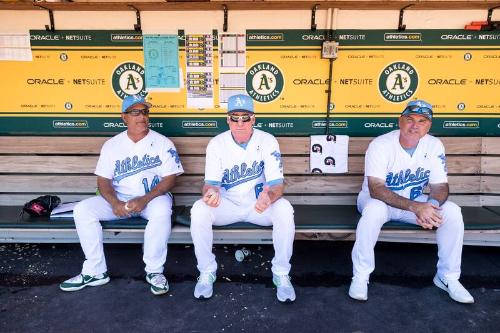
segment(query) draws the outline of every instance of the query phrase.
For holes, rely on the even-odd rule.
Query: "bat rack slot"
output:
[[[413,4],[410,4],[400,9],[399,16],[398,28],[397,30],[401,32],[401,31],[405,31],[406,27],[406,26],[407,25],[403,24],[404,14],[405,9],[410,8],[408,7],[413,6]]]
[[[142,32],[141,17],[140,12],[137,8],[132,5],[128,5],[131,9],[135,11],[136,15],[136,18],[137,22],[138,23],[134,24],[134,30],[137,32]]]
[[[319,4],[315,4],[312,9],[311,14],[311,31],[316,31],[317,27],[316,20],[316,12],[319,6]]]
[[[53,11],[52,9],[48,8],[38,4],[33,4],[36,6],[43,9],[48,11],[49,14],[50,26],[49,25],[45,25],[45,27],[46,31],[55,32],[55,25]]]

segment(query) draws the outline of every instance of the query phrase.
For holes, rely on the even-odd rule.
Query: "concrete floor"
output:
[[[296,303],[282,304],[277,301],[271,280],[270,263],[273,253],[272,246],[245,246],[253,253],[241,263],[234,260],[234,251],[243,247],[216,245],[215,252],[220,266],[213,299],[203,301],[195,300],[192,295],[197,273],[193,247],[188,245],[171,245],[165,270],[172,291],[163,296],[153,296],[145,282],[141,254],[141,245],[105,245],[107,259],[111,282],[104,286],[87,288],[78,292],[66,293],[59,290],[58,285],[61,281],[80,272],[83,255],[79,245],[0,244],[0,332],[199,332],[403,332],[498,332],[500,325],[500,248],[464,247],[461,280],[477,300],[473,305],[458,304],[432,284],[436,260],[436,245],[381,243],[377,245],[376,253],[377,267],[371,279],[368,302],[353,301],[347,295],[352,267],[350,259],[351,242],[295,242],[291,276],[297,295]]]

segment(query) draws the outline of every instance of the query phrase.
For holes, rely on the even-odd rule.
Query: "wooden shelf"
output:
[[[347,10],[397,10],[410,5],[406,10],[444,10],[489,9],[500,5],[500,0],[422,0],[418,1],[396,0],[372,0],[350,1],[337,0],[311,1],[275,1],[271,0],[261,1],[183,1],[149,2],[139,1],[117,2],[90,2],[83,0],[72,2],[38,2],[34,3],[30,1],[0,1],[0,10],[44,10],[39,6],[56,11],[132,11],[131,5],[141,11],[179,11],[202,10],[221,10],[223,5],[227,5],[229,10],[288,10],[311,9],[315,4],[319,5],[318,10],[323,10],[329,8],[337,8]]]

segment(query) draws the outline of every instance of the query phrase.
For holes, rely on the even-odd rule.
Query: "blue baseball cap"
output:
[[[150,103],[146,102],[145,98],[139,95],[130,95],[123,99],[122,106],[122,113],[126,112],[129,108],[138,104],[141,104],[149,108],[152,106]]]
[[[234,95],[229,98],[228,103],[228,113],[235,112],[243,112],[254,113],[254,108],[253,99],[247,95],[241,94],[237,94],[239,95]]]
[[[406,107],[401,114],[403,117],[403,115],[414,114],[418,114],[424,116],[430,120],[432,120],[433,114],[432,105],[423,100],[415,100],[409,102]]]

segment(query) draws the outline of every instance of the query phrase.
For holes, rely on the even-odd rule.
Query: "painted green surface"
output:
[[[384,30],[340,30],[332,31],[332,39],[339,42],[341,47],[358,46],[367,46],[371,47],[380,46],[388,47],[393,46],[416,46],[420,47],[425,46],[486,46],[490,45],[498,49],[500,41],[500,31],[467,31],[459,29],[449,30],[407,30],[403,32]],[[247,47],[254,47],[262,46],[266,47],[271,46],[276,47],[281,46],[285,47],[290,46],[319,47],[322,41],[328,39],[328,31],[324,30],[309,31],[307,30],[247,30]]]
[[[103,117],[96,118],[60,117],[54,119],[47,117],[35,117],[31,118],[17,117],[2,118],[0,125],[0,135],[71,135],[75,136],[86,135],[109,135],[123,131],[125,127],[119,118]],[[225,117],[208,117],[187,119],[179,117],[170,118],[156,118],[152,116],[151,121],[151,128],[168,136],[211,136],[222,132],[228,129]],[[465,120],[460,118],[435,118],[431,130],[432,134],[448,136],[500,136],[500,117],[494,118],[469,118]],[[291,117],[275,118],[257,117],[256,127],[276,135],[285,136],[297,136],[318,135],[326,133],[325,118],[295,118]],[[372,136],[382,134],[397,129],[397,117],[383,118],[368,117],[364,118],[332,117],[330,123],[330,134],[343,134],[353,136]]]

